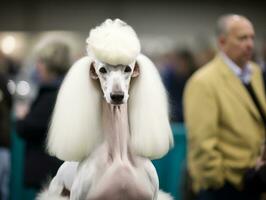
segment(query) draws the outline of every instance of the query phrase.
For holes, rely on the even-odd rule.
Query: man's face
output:
[[[245,19],[239,18],[235,19],[233,19],[227,23],[227,30],[228,30],[226,35],[221,37],[219,41],[222,49],[227,55],[230,58],[240,67],[242,67],[251,59],[253,51],[254,45],[254,35],[255,35],[253,27],[251,23]]]

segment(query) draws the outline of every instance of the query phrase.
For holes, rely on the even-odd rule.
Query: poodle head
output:
[[[102,95],[107,103],[119,105],[119,104],[128,103],[128,119],[130,127],[130,140],[132,149],[136,155],[152,159],[159,158],[166,154],[173,143],[172,132],[169,124],[167,95],[159,73],[157,69],[151,60],[140,52],[140,42],[134,30],[124,22],[118,19],[112,21],[109,19],[102,24],[91,31],[87,41],[87,48],[88,56],[82,58],[73,64],[65,78],[59,91],[48,136],[48,149],[51,155],[54,155],[63,160],[76,161],[80,161],[87,157],[103,140],[102,119]]]
[[[129,89],[130,81],[132,77],[136,77],[139,73],[139,69],[136,63],[136,58],[140,52],[140,43],[138,38],[136,34],[132,28],[124,22],[118,19],[114,20],[107,19],[104,23],[92,30],[87,40],[87,48],[88,54],[92,57],[94,61],[91,65],[90,70],[90,77],[93,79],[98,79],[100,83],[103,93],[105,99],[107,103],[116,104],[122,104],[127,102],[129,95]]]
[[[139,72],[139,68],[137,64],[136,63],[132,63],[127,65],[116,65],[116,66],[104,63],[94,61],[91,65],[90,70],[90,77],[93,79],[97,79],[99,80],[104,97],[107,103],[115,104],[117,105],[121,104],[126,103],[129,97],[129,87],[131,78],[134,77],[138,76]]]

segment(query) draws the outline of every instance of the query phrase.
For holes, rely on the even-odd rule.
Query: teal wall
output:
[[[174,139],[175,145],[168,153],[168,154],[161,159],[153,161],[154,166],[155,165],[159,178],[160,184],[160,188],[165,191],[171,194],[175,199],[176,200],[181,200],[181,193],[182,179],[184,174],[184,170],[186,165],[186,159],[185,161],[186,153],[186,145],[185,128],[183,124],[172,124],[172,130],[174,135]]]

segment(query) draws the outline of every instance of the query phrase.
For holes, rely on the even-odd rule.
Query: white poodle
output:
[[[118,19],[113,21],[109,19],[91,31],[87,43],[88,56],[81,59],[72,66],[65,79],[59,92],[48,136],[48,149],[51,154],[66,161],[60,168],[47,189],[38,196],[38,200],[64,200],[68,199],[77,200],[172,200],[171,196],[159,190],[159,183],[156,171],[150,160],[164,156],[173,144],[173,140],[168,117],[168,107],[166,93],[157,70],[153,63],[145,56],[140,53],[140,42],[134,30],[124,22]]]

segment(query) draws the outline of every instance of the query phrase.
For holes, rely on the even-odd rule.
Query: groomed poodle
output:
[[[91,30],[87,43],[88,56],[82,58],[73,65],[67,75],[60,89],[50,127],[48,138],[48,149],[51,154],[66,161],[59,169],[56,176],[52,180],[48,188],[37,197],[38,200],[148,200],[172,200],[171,196],[159,190],[159,183],[156,171],[150,160],[164,156],[173,144],[173,140],[168,117],[168,111],[167,96],[158,72],[155,66],[147,57],[140,53],[140,42],[134,30],[124,22],[118,19],[114,20],[107,19],[103,24]]]

